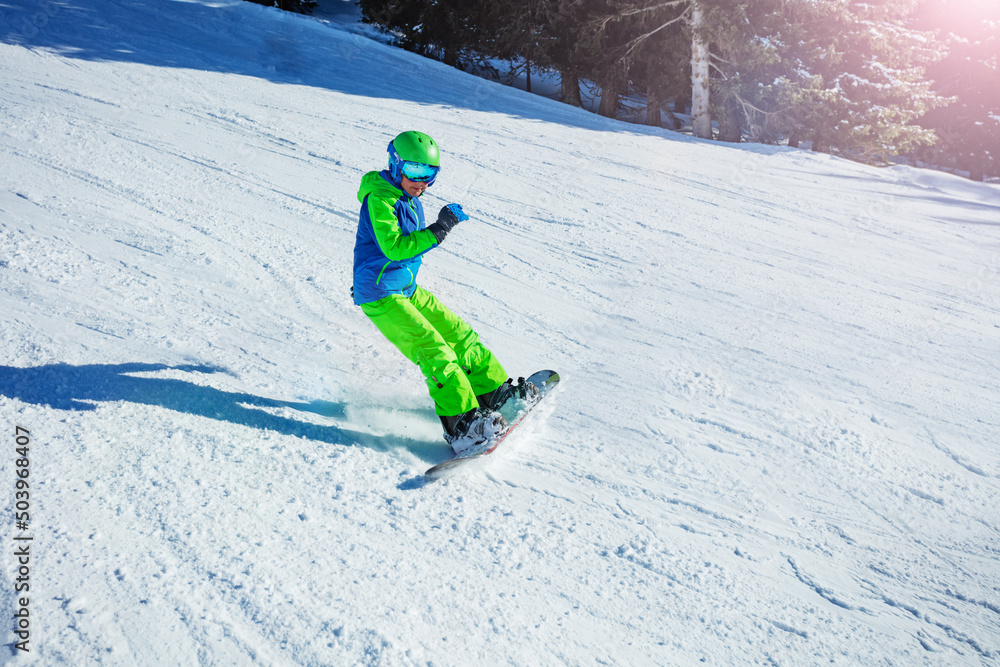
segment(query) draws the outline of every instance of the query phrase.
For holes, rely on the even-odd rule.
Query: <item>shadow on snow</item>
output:
[[[217,367],[201,365],[168,366],[163,364],[127,363],[114,365],[99,364],[78,366],[62,364],[23,368],[0,366],[0,395],[60,410],[79,411],[96,410],[98,403],[125,402],[161,407],[174,411],[330,444],[349,446],[362,446],[384,452],[403,447],[425,460],[440,460],[451,451],[443,444],[395,436],[382,436],[346,429],[337,425],[320,425],[270,413],[263,409],[287,409],[315,414],[332,419],[343,419],[346,415],[346,404],[320,401],[306,403],[275,400],[244,393],[230,392],[177,379],[138,377],[133,374],[168,370],[201,373],[224,372]]]

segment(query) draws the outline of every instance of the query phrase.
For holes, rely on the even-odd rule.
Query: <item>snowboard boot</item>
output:
[[[460,453],[472,446],[480,444],[501,434],[508,428],[508,422],[499,412],[488,409],[478,408],[463,414],[449,417],[440,416],[445,432],[444,437],[456,453]]]
[[[510,378],[503,384],[495,390],[486,394],[476,396],[480,406],[491,410],[500,410],[511,398],[518,398],[530,405],[536,401],[539,394],[538,388],[532,383],[528,382],[522,377],[516,383]]]

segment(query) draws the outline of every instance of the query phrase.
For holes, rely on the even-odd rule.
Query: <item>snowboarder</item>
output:
[[[480,342],[478,334],[427,290],[417,285],[416,278],[424,253],[438,247],[457,224],[469,219],[458,203],[443,206],[434,224],[426,225],[420,197],[434,182],[440,170],[439,147],[429,135],[409,130],[399,135],[388,144],[388,169],[366,173],[362,180],[357,199],[362,202],[354,256],[353,300],[389,341],[420,368],[443,426],[446,440],[456,452],[500,434],[509,426],[498,410],[511,395],[537,394],[537,388],[514,384],[494,354]]]

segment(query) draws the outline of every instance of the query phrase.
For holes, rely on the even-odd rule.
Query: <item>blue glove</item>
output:
[[[442,207],[452,214],[454,214],[457,218],[456,224],[462,221],[468,220],[469,216],[465,214],[461,205],[456,203],[453,203]],[[439,217],[444,214],[443,210],[439,215]]]
[[[436,222],[427,228],[434,234],[439,245],[455,225],[462,221],[468,220],[469,216],[464,212],[461,205],[454,203],[443,206],[440,211]]]

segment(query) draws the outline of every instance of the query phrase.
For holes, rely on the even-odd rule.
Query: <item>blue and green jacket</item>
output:
[[[370,172],[363,177],[357,198],[362,202],[354,255],[354,302],[359,305],[372,302],[393,294],[412,296],[416,288],[416,277],[422,260],[421,255],[438,245],[432,232],[426,230],[423,208],[419,199],[409,196],[392,179],[388,171]]]

